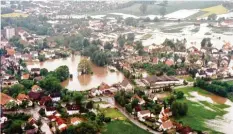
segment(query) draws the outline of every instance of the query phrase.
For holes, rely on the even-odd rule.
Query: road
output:
[[[113,105],[125,116],[133,123],[137,126],[140,127],[140,128],[145,130],[153,134],[160,134],[160,133],[155,131],[141,123],[136,119],[133,118],[135,117],[129,114],[128,113],[125,109],[120,106],[116,104],[115,105],[115,101],[113,97],[108,97],[104,96],[104,97],[91,98],[91,100],[93,100],[95,102],[104,101],[109,103]]]
[[[32,108],[22,109],[16,111],[10,112],[12,111],[4,112],[5,114],[10,113],[23,113],[31,115],[37,120],[41,117],[39,113],[37,112],[41,109],[40,108],[37,104],[36,106]],[[52,133],[50,129],[48,124],[49,120],[46,120],[43,116],[41,119],[42,124],[41,129],[42,133],[43,132],[46,134],[52,134]]]

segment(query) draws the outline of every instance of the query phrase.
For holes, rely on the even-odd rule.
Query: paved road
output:
[[[40,109],[40,107],[36,105],[34,108],[21,109],[16,111],[12,111],[12,112],[11,111],[7,112],[3,112],[6,113],[7,115],[7,113],[25,113],[33,116],[33,118],[37,119],[37,120],[41,117],[39,113],[38,112]],[[43,132],[46,134],[52,134],[51,130],[50,129],[48,124],[49,120],[46,120],[43,116],[41,119],[42,124],[41,129],[42,133]]]
[[[109,97],[103,96],[105,97],[100,97],[92,98],[90,99],[96,102],[100,101],[104,101],[109,103],[113,105],[125,116],[133,123],[137,126],[153,134],[160,134],[160,133],[155,131],[141,123],[136,119],[133,118],[135,117],[129,114],[127,113],[129,112],[125,111],[125,109],[120,106],[115,104],[115,101],[113,97]]]

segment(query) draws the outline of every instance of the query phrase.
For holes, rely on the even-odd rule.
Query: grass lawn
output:
[[[102,109],[99,111],[103,112],[106,117],[108,117],[113,118],[111,119],[117,118],[121,120],[126,120],[126,118],[121,112],[116,109],[112,108],[104,108],[106,109]]]
[[[227,81],[228,84],[233,85],[233,81]]]
[[[106,126],[106,130],[102,133],[105,134],[148,134],[150,133],[138,127],[130,122],[126,120],[127,121],[121,121],[117,120],[119,121],[113,121],[109,123]]]
[[[196,130],[209,131],[212,133],[216,133],[215,131],[208,127],[205,123],[205,121],[213,119],[217,118],[215,117],[217,116],[221,116],[227,113],[224,109],[229,107],[228,105],[224,104],[216,104],[210,103],[206,101],[202,101],[196,102],[188,100],[184,98],[184,99],[179,100],[177,101],[186,102],[188,105],[188,112],[186,116],[182,117],[175,118],[176,121],[181,121],[183,124],[188,125],[192,128]],[[207,95],[205,94],[212,94],[200,88],[188,87],[190,88],[182,88],[175,90],[178,91],[183,91],[188,97],[192,97],[191,96],[189,93],[189,92],[196,91],[201,94]]]
[[[183,79],[189,82],[194,82],[194,80],[191,76],[187,75],[183,75],[185,76],[177,76],[178,78]]]
[[[28,14],[20,13],[10,13],[8,14],[2,14],[1,17],[4,17],[8,18],[13,17],[11,18],[20,17],[28,17]]]

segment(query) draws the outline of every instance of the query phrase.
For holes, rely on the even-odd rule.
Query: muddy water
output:
[[[69,57],[64,59],[58,59],[50,60],[43,62],[29,62],[28,61],[27,66],[29,70],[34,67],[45,68],[46,68],[50,71],[52,71],[56,69],[58,67],[62,65],[67,65],[69,68],[70,74],[73,74],[73,78],[72,79],[68,79],[60,84],[62,85],[62,86],[67,88],[70,90],[75,90],[79,91],[83,90],[87,90],[91,88],[99,86],[102,82],[104,82],[110,85],[120,82],[124,79],[124,77],[122,73],[118,71],[114,72],[110,72],[108,68],[106,67],[99,67],[93,64],[91,64],[93,73],[92,75],[78,75],[77,68],[80,61],[82,57],[78,55],[73,55]]]
[[[197,92],[191,92],[190,94],[194,97],[192,101],[206,101],[211,103],[220,104],[225,104],[230,106],[231,107],[224,109],[228,112],[226,114],[222,116],[212,120],[207,120],[206,123],[207,126],[217,131],[227,134],[232,134],[233,132],[233,102],[232,102],[226,98],[212,94],[201,94]]]

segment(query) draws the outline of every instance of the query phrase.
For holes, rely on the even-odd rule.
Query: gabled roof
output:
[[[173,123],[169,120],[167,121],[162,123],[163,128],[167,129],[173,127]]]
[[[80,106],[79,105],[71,104],[73,105],[67,104],[66,106],[67,110],[70,110],[68,111],[73,110],[80,110]]]
[[[125,78],[121,83],[121,85],[125,87],[129,84],[130,84],[128,80]]]
[[[149,110],[142,110],[144,111],[140,111],[138,112],[142,115],[151,113],[150,112]]]
[[[2,93],[0,93],[0,99],[1,97],[0,105],[4,105],[13,100],[15,101],[16,100],[6,94]]]
[[[19,93],[16,99],[22,101],[22,100],[26,100],[29,99],[29,96],[25,94],[20,93],[20,95]]]

